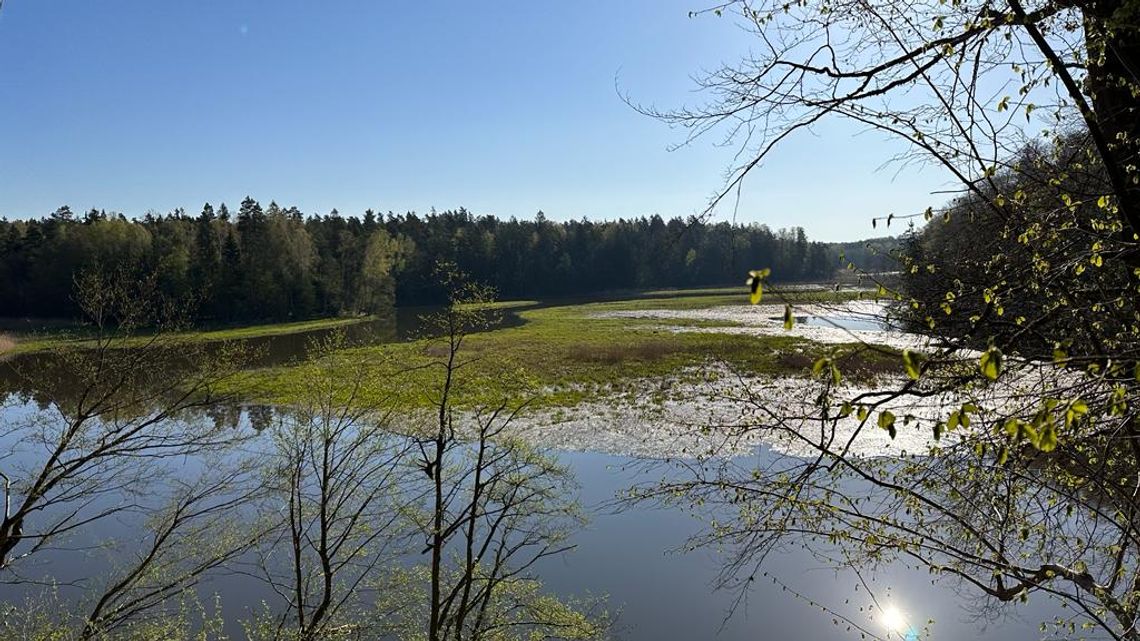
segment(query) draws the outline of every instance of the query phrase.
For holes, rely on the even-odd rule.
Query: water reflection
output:
[[[888,320],[880,316],[869,314],[830,314],[828,315],[807,315],[795,317],[795,323],[809,326],[830,328],[853,331],[867,331],[882,332],[898,330]],[[780,317],[770,317],[771,320],[783,322],[784,318]]]
[[[797,639],[833,638],[836,626],[882,638],[1011,638],[1053,613],[1048,604],[1036,600],[1009,619],[985,624],[965,617],[951,586],[930,584],[928,575],[889,565],[863,575],[838,570],[823,561],[807,541],[793,541],[766,559],[763,574],[736,590],[715,590],[727,559],[714,550],[683,551],[687,540],[705,530],[711,522],[729,523],[737,516],[730,510],[710,510],[691,515],[679,510],[637,505],[611,510],[612,498],[636,483],[655,483],[676,472],[665,466],[647,466],[633,458],[566,452],[557,457],[579,484],[582,503],[591,509],[591,523],[569,534],[566,545],[576,547],[574,555],[542,558],[534,566],[547,588],[557,595],[607,595],[610,608],[618,612],[622,639],[718,639],[733,641],[763,637]],[[65,544],[45,552],[24,576],[40,582],[63,581],[65,595],[76,600],[88,589],[106,581],[108,573],[145,549],[145,510],[130,509],[71,534]],[[229,634],[241,637],[240,621],[261,612],[263,602],[274,602],[274,591],[241,571],[219,571],[204,576],[198,592],[204,597],[217,593],[225,607]],[[34,366],[57,388],[34,383],[25,389],[28,401],[9,406],[0,417],[8,426],[54,408],[51,403],[71,390],[63,363],[39,360]],[[238,432],[261,434],[283,418],[282,411],[273,407],[212,404],[197,417],[170,417],[170,421],[200,419]],[[195,477],[209,462],[189,457],[170,465],[166,479],[175,485]],[[0,586],[0,601],[15,603],[34,594],[41,584]],[[20,465],[21,450],[10,441],[0,441],[0,465]],[[776,455],[763,449],[741,465],[769,464]],[[875,601],[877,592],[906,594],[906,611],[900,601]],[[936,636],[910,612],[935,619]],[[246,453],[257,459],[264,444],[253,438]],[[423,483],[422,472],[412,470],[408,477]],[[303,345],[310,336],[283,339]],[[358,336],[354,340],[380,340]]]
[[[267,367],[297,362],[305,358],[307,349],[313,342],[326,340],[335,334],[342,334],[347,347],[399,342],[426,337],[429,328],[422,319],[438,309],[434,307],[404,307],[366,321],[330,328],[326,328],[280,335],[256,337],[232,341],[242,347],[245,354],[245,366],[252,368]],[[9,394],[15,395],[24,400],[33,400],[44,408],[54,399],[80,393],[83,385],[66,359],[54,352],[34,352],[9,356],[0,355],[0,399]],[[524,322],[516,308],[495,315],[494,329],[518,326]],[[171,357],[170,367],[177,367],[177,353]],[[223,342],[207,344],[212,348],[221,349]]]
[[[684,551],[686,541],[704,530],[715,513],[699,515],[642,505],[613,510],[613,499],[636,483],[655,483],[671,472],[633,458],[566,451],[556,457],[578,481],[580,500],[590,516],[588,524],[572,533],[567,543],[577,548],[569,556],[544,559],[534,566],[548,590],[561,595],[607,595],[609,608],[618,614],[618,636],[631,641],[670,639],[716,639],[720,640],[858,638],[858,631],[835,637],[848,626],[839,615],[866,627],[875,636],[893,639],[963,638],[991,639],[1030,638],[1024,633],[1052,612],[1049,602],[1035,600],[995,621],[981,622],[961,607],[951,587],[932,584],[928,574],[893,565],[861,576],[823,564],[808,547],[791,545],[768,560],[765,577],[756,579],[744,592],[713,590],[726,557],[714,550]],[[71,537],[67,544],[47,555],[27,577],[45,581],[49,576],[62,581],[61,595],[73,600],[98,581],[98,576],[138,551],[140,515],[128,513]],[[242,639],[238,620],[258,613],[275,595],[263,584],[240,573],[222,572],[211,575],[198,589],[204,600],[217,593],[225,607],[228,633]],[[237,423],[244,429],[276,421],[278,409],[258,407],[237,412]],[[17,603],[41,590],[39,586],[0,585],[0,602]],[[31,404],[4,408],[2,418],[10,422],[38,411]],[[863,586],[868,580],[880,593],[882,609]],[[928,617],[936,620],[929,634],[919,632]],[[200,468],[188,463],[184,469],[187,475]],[[232,421],[234,414],[224,414],[221,420]],[[755,456],[774,456],[765,450]],[[905,595],[905,602],[891,595]]]

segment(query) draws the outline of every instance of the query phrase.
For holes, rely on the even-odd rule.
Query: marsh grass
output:
[[[374,320],[375,316],[359,316],[318,319],[285,323],[276,323],[186,331],[172,336],[177,340],[192,342],[217,342],[285,335],[341,327]],[[89,326],[74,325],[67,328],[47,331],[9,334],[0,334],[0,352],[19,354],[62,348],[82,348],[95,346],[93,331]],[[143,332],[130,340],[142,343],[148,339],[149,335]],[[5,339],[11,343],[6,345]]]
[[[680,346],[677,341],[649,340],[644,342],[624,344],[597,345],[591,344],[573,344],[568,347],[568,357],[573,360],[586,363],[593,362],[611,365],[633,361],[656,361],[667,357],[675,353]]]
[[[747,303],[746,297],[739,293],[610,301],[517,310],[523,324],[470,335],[465,340],[463,353],[468,362],[460,371],[460,383],[455,394],[456,406],[473,406],[512,396],[538,407],[569,407],[582,401],[649,393],[637,388],[651,378],[669,378],[716,363],[724,363],[749,374],[772,376],[810,376],[812,361],[808,355],[821,353],[820,345],[794,336],[758,336],[710,332],[673,332],[671,326],[705,327],[732,326],[727,322],[691,321],[598,317],[602,312],[644,309],[694,309]],[[434,366],[446,352],[445,346],[429,338],[416,341],[351,348],[344,355],[370,363],[370,401],[383,401],[399,409],[425,408],[432,402]],[[250,377],[258,402],[288,404],[289,382],[304,374],[307,365],[303,363],[255,371]],[[899,359],[854,345],[827,347],[843,360],[848,377],[876,376],[897,365]],[[805,301],[852,300],[857,292],[794,291],[788,295]]]
[[[646,393],[638,387],[651,378],[676,378],[680,372],[722,362],[749,374],[773,376],[809,376],[813,354],[820,354],[821,346],[791,335],[758,336],[702,331],[677,332],[673,329],[732,327],[731,321],[598,317],[606,312],[654,309],[690,310],[748,303],[742,288],[737,292],[710,291],[551,306],[542,306],[532,301],[507,301],[492,303],[494,309],[510,309],[523,323],[470,335],[465,342],[462,356],[470,362],[462,370],[460,386],[455,397],[459,407],[493,402],[508,396],[540,406],[571,406],[584,400]],[[446,353],[446,347],[431,338],[354,347],[339,352],[346,363],[363,362],[368,370],[368,392],[360,398],[369,405],[411,410],[430,406],[434,395],[435,365]],[[299,362],[251,370],[233,381],[231,391],[254,403],[290,405],[292,391],[313,365]],[[370,321],[370,317],[332,319],[188,332],[178,336],[185,341],[220,341],[299,333]],[[898,355],[876,353],[851,345],[826,348],[844,358],[845,376],[871,378],[898,368]],[[772,299],[794,302],[840,302],[868,296],[867,292],[797,289],[771,292]],[[7,354],[57,347],[82,347],[84,338],[59,334],[36,341],[17,336]]]

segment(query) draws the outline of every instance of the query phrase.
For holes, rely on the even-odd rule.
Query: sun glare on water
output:
[[[897,633],[901,636],[905,635],[909,628],[905,614],[896,606],[892,604],[883,608],[880,619],[882,624],[888,632],[892,632]]]

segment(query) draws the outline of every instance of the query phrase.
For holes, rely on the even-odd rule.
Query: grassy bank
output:
[[[646,394],[657,394],[680,377],[699,377],[709,363],[722,363],[751,374],[774,377],[807,375],[814,359],[826,352],[836,352],[845,359],[842,370],[852,379],[899,367],[897,358],[850,345],[825,347],[799,336],[778,334],[767,336],[706,331],[674,331],[735,326],[733,321],[696,319],[626,318],[606,316],[608,312],[648,310],[695,310],[748,303],[745,291],[731,290],[641,293],[624,300],[554,304],[531,301],[504,301],[487,307],[517,316],[523,322],[466,337],[461,357],[465,362],[455,392],[461,406],[527,399],[540,406],[569,406],[590,398],[644,398]],[[380,344],[345,349],[335,356],[346,360],[331,369],[338,379],[350,378],[355,363],[363,363],[367,372],[365,390],[358,403],[408,409],[428,406],[436,396],[441,374],[438,364],[447,352],[440,340],[424,339],[409,342]],[[250,370],[233,389],[248,401],[290,405],[305,396],[318,369],[313,363],[291,363]],[[181,340],[203,342],[260,338],[328,329],[363,322],[370,318],[335,318],[299,322],[199,330],[178,335]],[[776,290],[765,295],[775,317],[782,313],[781,303],[839,302],[867,296],[867,292],[793,289]],[[87,335],[66,332],[19,338],[6,351],[10,354],[64,347],[81,347],[92,339]],[[640,389],[650,379],[657,391]]]
[[[344,326],[369,321],[373,317],[353,317],[349,318],[331,318],[282,323],[273,323],[245,326],[193,330],[177,334],[179,340],[202,342],[210,342],[256,338],[293,334]],[[0,333],[0,354],[21,354],[54,349],[63,347],[80,348],[93,345],[94,337],[91,328],[75,326],[67,329],[38,333]],[[141,335],[135,340],[144,341],[146,337]]]
[[[674,296],[556,306],[518,311],[524,324],[467,336],[462,351],[463,366],[455,392],[460,405],[492,404],[504,398],[527,399],[537,406],[567,406],[597,396],[620,399],[623,394],[645,394],[636,386],[649,377],[663,382],[684,375],[698,376],[693,367],[719,361],[752,374],[775,376],[807,375],[813,361],[826,348],[794,336],[757,336],[708,332],[673,332],[669,325],[710,326],[708,322],[664,322],[660,320],[599,317],[604,312],[650,309],[696,309],[746,303],[745,296],[739,292],[730,294]],[[427,406],[438,388],[441,371],[437,364],[446,354],[446,347],[435,339],[348,349],[338,356],[369,363],[367,391],[360,402],[406,409]],[[313,364],[259,370],[250,376],[259,401],[289,405],[316,370]],[[873,375],[898,364],[897,358],[850,346],[827,346],[845,359],[844,368],[852,376]],[[857,297],[858,293],[842,292],[787,292],[787,299],[799,302],[840,301]]]
[[[613,309],[629,310],[658,308],[673,309],[696,309],[742,303],[742,288],[707,288],[709,289],[665,290],[632,292],[596,303],[583,303],[575,301],[573,305],[556,305],[560,307],[590,307],[598,310]],[[82,347],[92,345],[93,333],[89,326],[73,324],[69,321],[44,321],[41,328],[31,331],[16,328],[32,322],[10,319],[7,325],[0,321],[0,342],[0,355],[14,355],[66,347]],[[370,320],[374,317],[338,317],[283,323],[268,323],[253,325],[195,329],[177,335],[180,340],[207,342],[259,338],[299,333],[345,326]],[[773,299],[782,295],[795,302],[829,302],[849,300],[868,293],[852,290],[834,291],[791,288],[785,291],[774,288],[769,296]],[[487,303],[484,307],[504,311],[544,306],[543,302],[531,300],[512,300]]]

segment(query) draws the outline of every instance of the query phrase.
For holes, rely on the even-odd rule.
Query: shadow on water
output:
[[[440,307],[398,307],[394,312],[368,320],[334,328],[327,328],[281,335],[245,339],[243,343],[258,355],[252,364],[255,368],[287,364],[305,358],[307,348],[311,341],[324,339],[338,331],[343,331],[347,347],[401,342],[432,337],[431,329],[423,320],[425,316],[438,312]],[[515,310],[505,310],[489,329],[499,329],[519,326],[525,322]]]
[[[389,314],[345,325],[290,333],[239,339],[232,342],[244,347],[248,357],[246,366],[250,368],[269,367],[294,363],[304,359],[311,342],[329,338],[335,332],[343,332],[346,346],[353,347],[399,342],[432,337],[431,327],[422,320],[441,308],[424,306],[400,308]],[[0,400],[9,395],[34,400],[44,396],[42,386],[49,380],[54,398],[69,397],[69,391],[80,388],[75,380],[69,381],[68,367],[57,354],[48,351],[23,354],[0,360]],[[488,330],[520,326],[526,322],[517,312],[531,307],[521,307],[503,311]],[[206,345],[221,347],[225,342],[217,341]]]
[[[865,595],[858,593],[858,579],[823,565],[808,549],[793,544],[769,560],[768,571],[783,582],[757,581],[733,617],[726,618],[740,594],[712,589],[725,559],[708,549],[681,553],[687,539],[707,528],[711,518],[732,519],[732,514],[705,514],[701,520],[679,509],[664,509],[641,504],[610,510],[611,500],[634,484],[653,483],[669,470],[633,458],[567,451],[558,456],[578,480],[582,502],[593,517],[588,525],[570,536],[574,554],[547,559],[538,567],[547,589],[559,595],[607,595],[609,608],[619,613],[619,638],[634,641],[664,639],[715,639],[722,640],[855,638],[836,629],[831,618],[784,588],[788,588],[835,607],[850,603],[851,616],[860,616]],[[916,620],[937,619],[932,638],[1029,639],[1026,633],[1054,611],[1040,599],[1019,610],[1012,618],[983,626],[968,616],[952,586],[931,584],[928,574],[890,566],[873,577],[893,606]],[[34,572],[65,582],[90,580],[114,565],[116,558],[137,553],[137,523],[125,518],[105,521],[47,557]],[[63,365],[50,354],[29,354],[0,365],[0,385],[27,400],[0,408],[0,421],[14,424],[43,406],[37,396],[47,397],[14,375],[13,365],[49,375]],[[248,616],[273,596],[263,584],[236,573],[216,576],[202,586],[203,594],[218,594],[232,620],[226,629],[240,637],[237,620]],[[389,343],[422,336],[425,328],[420,318],[432,308],[403,309],[391,317],[343,327],[350,345]],[[303,357],[309,341],[331,335],[331,329],[246,340],[245,345],[260,352],[254,366],[288,363]],[[211,408],[205,418],[217,424],[260,431],[273,422],[278,409],[258,406]],[[826,318],[821,316],[796,319],[804,324],[882,332],[885,324],[866,318]],[[0,603],[17,603],[34,591],[0,583]],[[498,328],[523,324],[517,309],[506,311]],[[66,379],[57,374],[58,385],[66,386]],[[772,456],[763,450],[756,457]]]
[[[708,527],[710,518],[733,518],[729,513],[694,515],[680,509],[621,503],[618,510],[613,500],[634,485],[652,483],[671,474],[669,467],[629,457],[579,452],[560,452],[557,456],[578,481],[579,499],[591,517],[587,525],[569,535],[574,552],[542,560],[536,567],[548,591],[564,596],[606,595],[608,609],[618,614],[616,636],[627,641],[688,640],[751,641],[757,639],[800,639],[855,638],[834,627],[832,614],[823,614],[803,597],[867,622],[868,595],[858,576],[827,567],[809,549],[793,544],[771,558],[765,569],[781,581],[758,580],[743,594],[713,588],[726,558],[707,548],[684,553],[685,541]],[[932,584],[927,573],[892,565],[862,577],[871,583],[884,607],[894,608],[910,621],[937,620],[930,638],[1029,639],[1024,633],[1053,612],[1043,599],[1021,607],[1013,617],[983,625],[969,616],[951,585]],[[31,574],[60,581],[64,601],[79,598],[92,580],[135,552],[137,515],[127,515],[78,534],[43,558]],[[273,602],[274,596],[267,586],[243,573],[215,573],[199,587],[200,596],[218,595],[227,616],[226,630],[240,639],[240,620],[258,612],[264,602]],[[271,421],[277,409],[255,407],[225,418],[254,429]],[[38,593],[38,586],[0,585],[0,602],[17,603]],[[26,406],[3,409],[10,416],[35,410]],[[919,638],[876,629],[890,639]],[[774,454],[761,450],[754,455],[763,459]],[[423,562],[417,554],[411,561]]]

